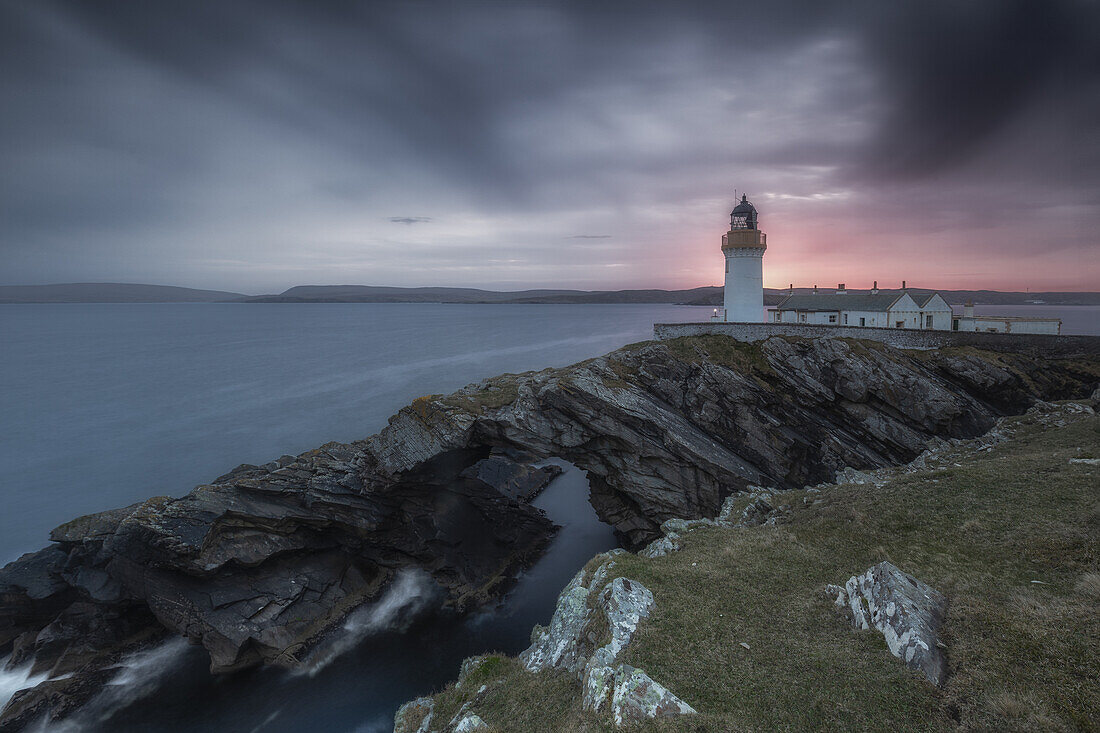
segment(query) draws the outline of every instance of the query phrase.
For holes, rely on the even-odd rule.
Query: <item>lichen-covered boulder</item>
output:
[[[566,669],[575,673],[583,668],[578,643],[590,618],[591,610],[588,605],[588,589],[584,582],[584,572],[582,569],[570,582],[559,596],[552,619],[547,627],[536,626],[532,636],[532,645],[520,654],[519,658],[527,670],[533,672],[554,668]]]
[[[518,656],[528,671],[535,672],[554,668],[568,671],[579,679],[582,677],[591,645],[587,638],[586,632],[593,617],[595,603],[590,603],[590,597],[602,589],[607,583],[607,576],[614,564],[614,558],[625,551],[615,550],[596,557],[603,559],[589,581],[585,583],[585,571],[578,572],[559,596],[550,624],[546,627],[536,626],[532,634],[532,644]],[[616,596],[616,609],[622,603],[629,607],[630,601],[625,597]]]
[[[590,667],[586,670],[582,683],[582,709],[598,713],[602,713],[610,702],[610,697],[615,685],[616,675],[616,669],[609,666],[598,665]]]
[[[589,669],[583,684],[582,695],[582,708],[597,713],[608,712],[616,726],[631,725],[655,718],[697,713],[695,709],[650,677],[644,671],[621,663],[615,668],[604,666]]]
[[[873,628],[882,633],[892,654],[902,660],[909,667],[920,672],[935,685],[941,685],[946,675],[946,660],[939,642],[939,633],[946,609],[946,599],[942,594],[888,562],[881,562],[860,575],[851,577],[843,588],[834,585],[826,588],[830,595],[835,594],[835,602],[850,618],[855,627],[866,630]]]
[[[655,718],[697,713],[695,709],[672,693],[661,684],[653,680],[643,671],[627,665],[620,665],[615,674],[615,683],[611,699],[611,713],[614,723],[618,726],[636,724]]]
[[[681,549],[681,537],[677,534],[667,534],[655,540],[638,552],[639,556],[651,559],[665,556]]]
[[[475,731],[488,730],[489,726],[478,714],[468,713],[454,726],[454,733],[472,733]]]
[[[607,644],[594,652],[588,664],[589,667],[606,666],[610,665],[631,640],[642,618],[647,618],[655,602],[652,593],[640,583],[624,578],[615,578],[600,594],[599,605],[606,617],[611,637]]]
[[[394,733],[428,733],[431,723],[434,710],[434,700],[429,697],[419,697],[401,706],[395,714]]]
[[[682,546],[682,535],[698,527],[705,526],[715,526],[719,523],[714,519],[705,518],[689,520],[675,518],[664,521],[660,528],[663,536],[655,540],[638,552],[639,555],[650,559],[664,556],[680,550]]]
[[[653,594],[639,582],[617,577],[603,589],[597,604],[606,617],[610,636],[609,642],[592,653],[582,677],[582,708],[598,713],[609,711],[617,726],[661,716],[696,712],[692,708],[648,676],[644,671],[622,664],[616,666],[617,658],[630,642],[637,630],[641,620],[648,617],[654,605]]]

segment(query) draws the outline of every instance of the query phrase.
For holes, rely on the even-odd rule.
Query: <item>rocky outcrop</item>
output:
[[[919,671],[934,685],[940,685],[946,677],[947,664],[938,636],[946,609],[946,599],[942,594],[888,562],[881,562],[860,575],[851,577],[843,588],[833,585],[826,588],[827,593],[835,596],[835,603],[849,617],[856,628],[866,630],[873,628],[881,632],[891,653],[912,669]]]
[[[597,601],[601,601],[609,607],[614,602],[616,625],[607,620],[608,629],[617,629],[619,649],[627,643],[640,618],[647,616],[652,603],[652,595],[639,584],[631,585],[625,593],[621,583],[613,601],[609,594],[606,598],[601,595],[608,583],[608,575],[615,564],[615,558],[624,553],[623,549],[597,555],[592,562],[597,568],[590,574],[582,568],[559,595],[549,627],[536,626],[532,632],[532,644],[518,656],[527,671],[536,672],[548,669],[561,669],[581,679],[591,656],[597,648],[597,637],[594,632],[589,636],[589,628],[595,619]],[[635,598],[635,603],[624,611],[624,602]]]
[[[665,521],[715,516],[727,498],[756,486],[790,489],[830,480],[845,466],[864,471],[911,460],[938,440],[982,434],[1003,413],[1025,410],[1034,400],[1083,396],[1096,388],[1100,365],[963,349],[909,353],[855,340],[777,338],[745,345],[724,337],[699,337],[639,345],[562,369],[499,377],[446,396],[421,397],[392,417],[384,431],[361,442],[329,445],[261,466],[242,466],[179,499],[163,497],[69,522],[52,533],[53,546],[0,569],[0,649],[39,669],[88,680],[142,640],[166,633],[182,635],[207,648],[214,672],[227,672],[262,663],[294,666],[317,638],[358,605],[376,597],[400,568],[417,567],[429,573],[454,608],[463,609],[492,599],[524,565],[539,555],[554,528],[526,502],[553,476],[554,468],[532,468],[532,461],[553,457],[570,461],[588,473],[595,508],[632,550],[659,538]],[[766,522],[773,518],[762,494],[752,510]]]
[[[434,712],[434,700],[429,697],[420,697],[401,706],[395,715],[394,733],[430,733]]]
[[[1047,361],[1029,356],[964,350],[905,352],[876,344],[834,339],[774,339],[745,345],[724,337],[701,337],[646,344],[566,368],[498,378],[445,397],[425,397],[399,412],[368,447],[372,480],[384,483],[441,451],[489,447],[564,458],[588,472],[595,508],[633,549],[660,537],[659,525],[667,519],[715,516],[725,497],[756,485],[790,489],[830,481],[841,468],[869,469],[911,461],[936,438],[970,437],[988,430],[1000,414],[1023,411],[1035,400],[1084,396],[1100,376],[1096,363]]]
[[[632,639],[641,621],[648,617],[654,605],[653,594],[639,582],[620,577],[607,581],[620,551],[598,556],[594,561],[599,563],[590,576],[583,570],[568,584],[560,596],[549,628],[536,627],[532,634],[532,645],[519,655],[520,660],[529,672],[557,669],[568,672],[581,682],[581,708],[600,714],[608,714],[617,726],[632,724],[659,717],[695,713],[694,709],[647,675],[644,671],[618,662],[620,656]]]
[[[626,665],[619,665],[614,672],[613,685],[609,703],[611,717],[616,726],[622,726],[639,724],[655,718],[672,717],[680,715],[695,714],[696,710],[672,693],[659,683],[653,680],[642,670]],[[605,698],[595,697],[597,701]]]

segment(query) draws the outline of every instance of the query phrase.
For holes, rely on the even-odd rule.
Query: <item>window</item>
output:
[[[802,322],[806,322],[806,314],[804,313],[799,313],[799,321]]]
[[[904,328],[904,321],[896,321],[896,328]]]
[[[781,312],[777,310],[774,315],[774,320],[777,322],[781,321]]]
[[[849,314],[845,313],[843,315],[843,322],[846,326],[848,323],[848,315]]]
[[[926,329],[932,329],[934,322],[933,315],[926,315]]]
[[[862,327],[866,325],[866,318],[861,316],[859,325]]]
[[[829,323],[834,324],[837,322],[837,316],[834,314],[828,316],[828,319]]]
[[[953,319],[952,320],[952,330],[954,331],[958,331],[959,329],[959,319],[955,318]]]

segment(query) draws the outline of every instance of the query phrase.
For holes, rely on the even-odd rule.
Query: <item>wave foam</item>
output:
[[[353,612],[346,619],[341,633],[311,655],[301,673],[314,677],[335,659],[351,649],[369,636],[386,631],[405,631],[414,620],[440,600],[441,591],[428,573],[420,569],[404,569],[399,571],[380,599]]]

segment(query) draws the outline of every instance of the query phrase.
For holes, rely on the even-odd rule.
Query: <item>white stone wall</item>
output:
[[[1050,320],[1019,320],[1010,322],[1010,333],[1033,334],[1058,334],[1060,331],[1060,321],[1052,319]]]
[[[881,311],[846,311],[842,314],[841,325],[853,326],[878,327],[887,327],[888,314]],[[844,322],[843,315],[847,315],[847,323]],[[864,321],[861,325],[861,317]]]
[[[932,330],[951,330],[952,313],[949,309],[945,311],[925,311],[926,319],[930,314],[933,318]]]
[[[917,310],[902,311],[868,311],[844,310],[836,312],[796,312],[792,310],[771,310],[768,322],[775,323],[850,326],[861,327],[894,328],[899,320],[904,322],[904,328],[912,329],[927,328],[921,317],[933,316],[933,330],[951,330],[951,311],[935,312]],[[830,321],[830,316],[836,319]]]
[[[1042,320],[1043,319],[1027,320],[993,316],[954,316],[959,322],[958,332],[974,332],[1038,334],[1056,335],[1060,333],[1060,321],[1056,319]]]

